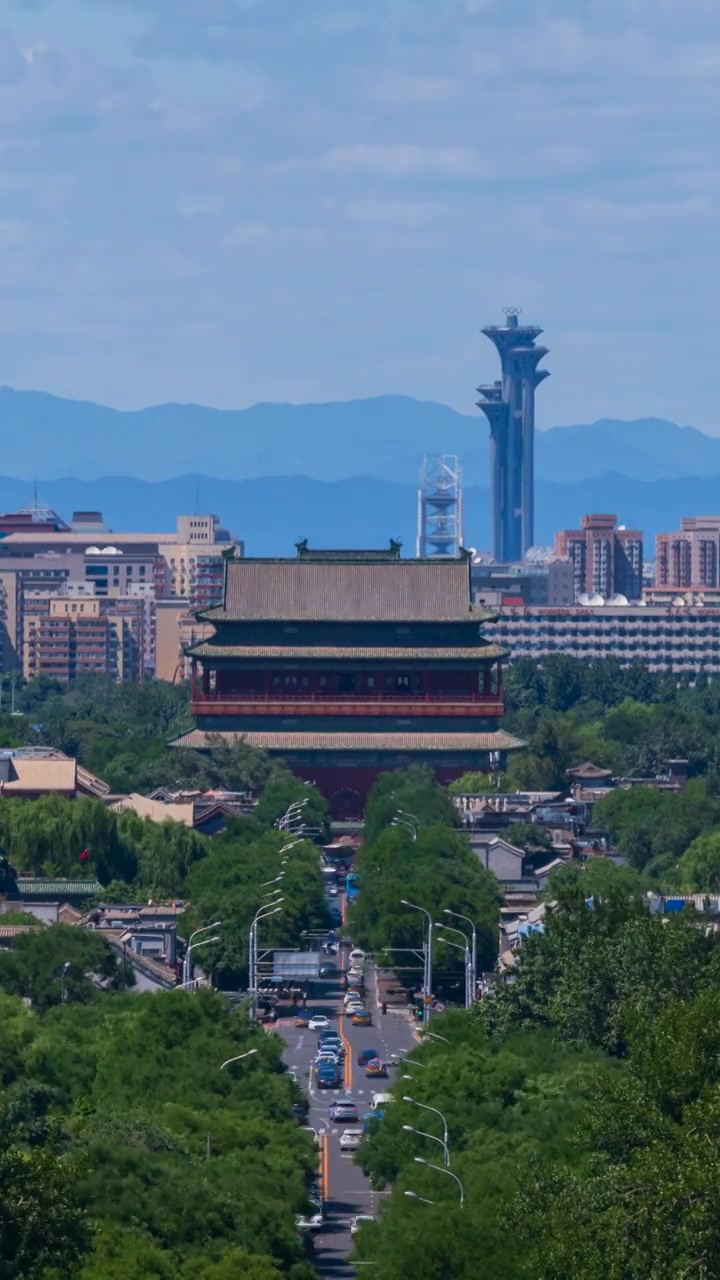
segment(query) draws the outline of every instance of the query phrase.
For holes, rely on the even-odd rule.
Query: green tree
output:
[[[720,893],[720,830],[715,830],[692,841],[680,859],[678,866],[681,885],[688,893]]]
[[[77,1161],[64,1153],[57,1132],[53,1130],[39,1147],[28,1147],[18,1139],[8,1118],[6,1109],[0,1115],[0,1271],[4,1280],[43,1280],[51,1269],[54,1276],[76,1276],[78,1267],[90,1243],[91,1233],[87,1213],[78,1196],[77,1183],[79,1168]]]

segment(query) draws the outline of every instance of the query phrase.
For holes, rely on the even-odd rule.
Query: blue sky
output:
[[[543,325],[553,375],[538,393],[540,426],[610,417],[661,416],[720,432],[716,344],[720,250],[717,222],[720,181],[720,6],[712,0],[407,0],[3,0],[0,21],[0,382],[126,406],[181,399],[238,407],[260,400],[329,400],[396,392],[436,399],[473,413],[474,386],[494,376],[493,350],[477,332],[508,304],[522,304],[525,319]]]

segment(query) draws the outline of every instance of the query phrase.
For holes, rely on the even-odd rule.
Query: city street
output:
[[[350,1097],[357,1103],[361,1126],[364,1113],[370,1110],[374,1093],[384,1092],[392,1086],[398,1069],[389,1068],[389,1079],[368,1079],[356,1060],[361,1050],[370,1047],[378,1049],[381,1060],[408,1052],[415,1043],[412,1024],[406,1010],[389,1009],[385,1016],[378,1010],[374,967],[369,962],[366,967],[366,1008],[373,1013],[372,1027],[353,1027],[349,1019],[342,1016],[342,991],[340,985],[329,985],[326,998],[308,1001],[307,1013],[324,1013],[331,1019],[331,1029],[340,1031],[347,1042],[345,1062],[345,1088],[331,1090],[317,1090],[311,1075],[317,1048],[318,1033],[295,1027],[293,1017],[279,1020],[276,1027],[287,1043],[286,1059],[288,1067],[296,1072],[301,1086],[307,1091],[310,1107],[307,1123],[313,1126],[321,1136],[326,1219],[325,1226],[314,1238],[317,1269],[322,1276],[346,1279],[356,1274],[346,1259],[351,1249],[350,1224],[356,1214],[377,1214],[380,1195],[374,1192],[349,1153],[340,1152],[339,1137],[345,1128],[357,1126],[348,1122],[332,1123],[329,1116],[329,1106],[337,1098]],[[341,948],[343,967],[351,943]]]

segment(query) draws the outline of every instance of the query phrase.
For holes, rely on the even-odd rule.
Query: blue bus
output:
[[[358,883],[358,878],[356,874],[347,874],[345,883],[346,899],[347,905],[352,905],[358,897],[359,890]]]

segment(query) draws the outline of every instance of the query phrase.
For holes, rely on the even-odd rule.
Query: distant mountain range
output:
[[[276,475],[335,481],[365,475],[392,483],[416,485],[424,453],[455,453],[461,458],[466,485],[487,487],[489,464],[488,428],[480,412],[464,415],[446,406],[400,396],[321,404],[259,404],[243,410],[220,410],[194,405],[163,405],[135,411],[119,411],[92,403],[61,399],[45,393],[14,390],[0,387],[0,420],[3,444],[3,471],[30,480],[58,479],[69,474],[84,480],[127,474],[146,480],[166,480],[188,473],[214,474],[237,480]],[[601,477],[609,468],[632,479],[648,481],[720,474],[720,439],[656,418],[629,422],[610,420],[537,432],[536,471],[538,480],[568,483]]]
[[[154,483],[123,477],[106,477],[93,482],[75,479],[48,480],[39,485],[40,497],[68,518],[74,509],[101,509],[110,527],[119,530],[173,530],[176,514],[201,510],[218,512],[224,524],[245,541],[248,555],[292,555],[295,541],[305,536],[315,546],[373,547],[387,545],[389,537],[402,537],[407,555],[415,552],[416,487],[362,476],[328,483],[299,476],[276,476],[247,480],[223,480],[202,475],[187,475]],[[615,511],[621,523],[644,530],[647,558],[654,555],[653,538],[657,531],[676,528],[682,515],[720,512],[720,486],[716,477],[646,481],[612,474],[562,485],[542,479],[537,485],[537,541],[550,543],[557,528],[576,527],[582,514],[593,511]],[[487,488],[469,486],[465,492],[466,545],[487,551],[489,544],[489,496]],[[28,482],[0,476],[0,511],[14,510],[27,502],[32,493]]]
[[[212,510],[244,541],[250,554],[288,554],[300,536],[317,545],[374,546],[400,535],[409,554],[414,554],[417,482],[423,454],[457,453],[465,471],[465,544],[484,550],[489,546],[489,433],[481,415],[461,414],[446,406],[400,396],[310,405],[259,404],[244,410],[220,410],[194,405],[166,405],[126,412],[37,392],[0,388],[0,422],[3,470],[17,478],[0,478],[0,510],[13,510],[30,500],[32,480],[37,480],[41,497],[68,519],[74,509],[101,509],[110,527],[120,530],[173,528],[177,513]],[[605,420],[536,433],[536,541],[550,543],[557,528],[576,527],[582,514],[593,511],[616,512],[621,523],[645,530],[647,556],[652,556],[655,531],[676,528],[682,515],[720,512],[720,439],[659,419],[628,421]]]

